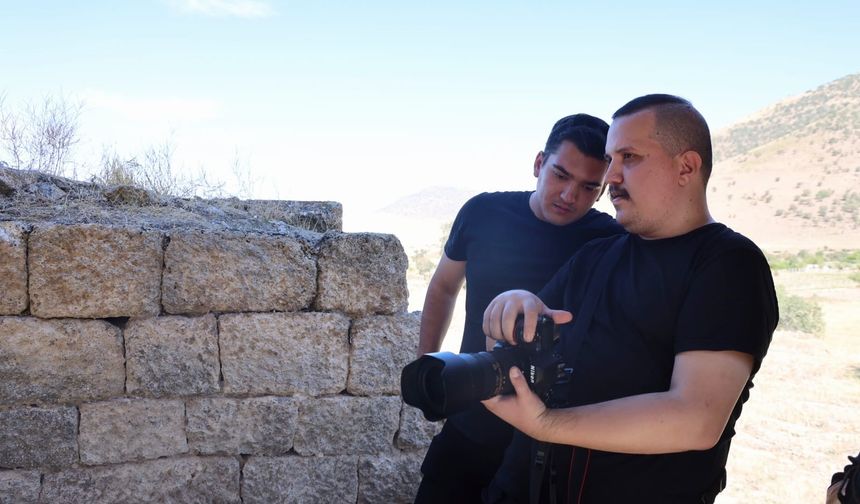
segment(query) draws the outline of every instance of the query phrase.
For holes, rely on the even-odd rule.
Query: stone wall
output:
[[[404,406],[399,395],[399,370],[414,357],[418,336],[418,313],[407,313],[406,255],[394,235],[328,232],[257,232],[209,226],[152,226],[129,219],[97,223],[18,220],[0,221],[0,503],[111,502],[410,502],[419,481],[422,456],[439,425],[426,422],[417,410]]]

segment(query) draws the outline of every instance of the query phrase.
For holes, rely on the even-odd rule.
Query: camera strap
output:
[[[593,316],[595,308],[608,282],[610,273],[620,258],[629,237],[625,234],[618,237],[609,247],[600,259],[597,265],[593,270],[587,284],[582,305],[575,315],[575,320],[571,335],[573,346],[566,348],[575,350],[572,355],[576,355],[585,338]],[[533,460],[530,478],[530,504],[539,504],[542,485],[545,479],[545,471],[548,465],[552,465],[552,444],[543,442],[533,441],[535,445],[533,449]],[[581,499],[586,476],[588,459],[584,457],[575,458],[571,456],[569,476],[579,481],[567,481],[568,494],[575,489]],[[556,502],[557,497],[556,478],[551,476],[548,491],[551,502]],[[584,466],[580,461],[585,460]]]

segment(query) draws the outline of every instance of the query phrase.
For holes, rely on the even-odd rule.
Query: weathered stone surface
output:
[[[173,197],[132,186],[107,186],[91,182],[84,182],[51,175],[34,170],[11,169],[0,161],[0,221],[51,222],[67,224],[96,223],[111,225],[120,222],[127,226],[172,231],[179,229],[202,229],[214,231],[249,232],[279,235],[300,235],[315,242],[325,230],[342,230],[342,204],[330,201],[299,201],[243,200],[236,198],[222,198],[210,199]],[[60,198],[63,204],[56,204]]]
[[[195,453],[210,454],[217,453],[240,454],[282,455],[288,452],[292,447],[298,416],[298,403],[296,399],[281,397],[259,397],[246,399],[210,398],[190,400],[187,405],[187,435],[190,446]]]
[[[75,504],[82,503],[239,503],[240,462],[235,458],[214,457],[200,458],[188,457],[174,459],[162,459],[145,462],[93,468],[76,468],[45,475],[42,502]]]
[[[357,457],[351,456],[327,457],[309,457],[288,456],[275,458],[263,457],[251,457],[243,468],[242,495],[244,504],[257,503],[263,504],[278,503],[354,503],[357,497],[358,482]]]
[[[29,242],[30,305],[32,314],[45,318],[68,317],[79,318],[140,317],[156,315],[160,312],[160,294],[162,259],[162,238],[159,233],[126,228],[84,224],[71,226],[55,225],[37,226],[30,235]]]
[[[76,436],[78,424],[77,410],[72,407],[42,408],[38,407],[27,407],[13,410],[0,410],[0,468],[28,468],[40,466],[58,466],[67,465],[77,461],[77,449]]]
[[[382,453],[390,450],[398,425],[401,400],[397,397],[374,397],[370,398],[341,396],[304,401],[300,408],[299,426],[294,443],[294,450],[301,455],[372,454]]]
[[[0,471],[0,504],[37,504],[41,485],[40,478],[40,473],[37,471]]]
[[[372,233],[342,233],[330,232],[320,241],[318,265],[319,269],[318,292],[315,308],[322,311],[340,311],[352,315],[375,314],[392,314],[406,311],[408,296],[406,279],[407,257],[398,239],[392,235]]]
[[[80,405],[80,429],[79,440],[81,462],[92,465],[122,462],[139,459],[148,459],[188,452],[188,448],[184,430],[185,416],[184,402],[176,400],[120,399],[111,401]]]
[[[418,342],[420,323],[420,312],[390,316],[372,316],[354,321],[351,329],[350,370],[347,385],[347,392],[356,395],[400,394],[400,375],[403,367],[415,358]]]
[[[192,318],[173,316],[130,320],[125,330],[128,381],[127,387],[128,393],[159,397],[215,393],[219,390],[219,375],[217,323],[214,315]]]
[[[226,203],[233,203],[235,208],[244,210],[256,217],[272,222],[282,222],[288,225],[321,233],[331,230],[342,231],[342,204],[338,202],[326,201],[293,201],[271,200],[220,200]]]
[[[0,315],[18,315],[26,309],[28,300],[27,293],[27,236],[23,225],[12,222],[0,222]]]
[[[426,420],[420,410],[409,405],[403,404],[400,417],[400,424],[395,445],[402,450],[413,450],[425,448],[429,445],[433,438],[441,429],[445,421],[431,422]]]
[[[409,504],[413,502],[422,477],[420,468],[423,460],[423,453],[411,453],[407,454],[392,453],[379,456],[362,456],[359,461],[359,487],[357,503],[362,504],[370,504],[381,503],[396,504],[400,503]]]
[[[345,388],[348,369],[348,342],[349,320],[341,314],[311,313],[292,314],[277,313],[273,314],[230,314],[219,317],[222,371],[225,393],[236,394],[248,393],[288,395],[299,394],[315,395],[337,393]]]
[[[0,317],[0,403],[33,401],[60,402],[100,399],[123,394],[125,374],[122,344],[118,329],[105,321],[64,319],[60,320],[43,320],[26,317]]]
[[[299,238],[288,236],[273,236],[181,231],[172,234],[170,242],[165,252],[165,265],[162,301],[166,312],[176,314],[198,314],[210,312],[234,312],[297,311],[309,307],[316,291],[316,267],[315,260],[308,244]]]

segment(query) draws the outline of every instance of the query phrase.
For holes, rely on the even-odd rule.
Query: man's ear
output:
[[[544,151],[539,151],[536,156],[534,163],[533,173],[535,177],[539,177],[540,169],[543,165],[544,161]]]
[[[677,156],[677,163],[679,179],[679,185],[685,186],[691,183],[697,175],[699,177],[702,167],[702,158],[696,151],[689,150],[682,153]]]

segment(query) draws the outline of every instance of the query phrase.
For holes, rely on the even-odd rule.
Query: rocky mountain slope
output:
[[[709,189],[709,199],[714,216],[753,238],[765,249],[784,250],[831,248],[860,248],[860,105],[860,73],[841,78],[798,96],[776,103],[737,123],[714,134],[715,166]]]

